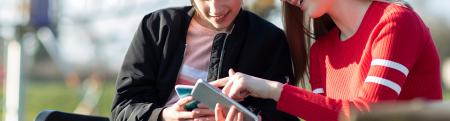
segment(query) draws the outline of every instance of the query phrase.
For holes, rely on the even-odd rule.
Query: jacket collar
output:
[[[236,69],[239,58],[241,51],[244,46],[247,33],[249,28],[248,11],[241,9],[238,14],[233,23],[234,23],[234,27],[230,34],[228,36],[227,40],[225,47],[225,51],[222,64],[223,63],[219,76],[221,78],[222,78],[228,75],[228,69],[232,68]],[[191,6],[189,6],[188,8],[187,6],[187,11],[183,18],[183,22],[181,23],[185,23],[182,30],[182,33],[184,33],[183,39],[183,47],[186,42],[187,31],[190,23],[195,13],[195,8]]]

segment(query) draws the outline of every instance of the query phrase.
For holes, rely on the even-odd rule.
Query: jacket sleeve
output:
[[[281,30],[274,33],[276,33],[273,39],[276,41],[270,45],[273,50],[272,57],[266,58],[271,60],[265,73],[264,78],[271,80],[275,80],[282,83],[287,83],[287,81],[293,79],[292,63],[288,46],[286,38]],[[272,100],[268,99],[256,99],[250,104],[260,110],[260,114],[263,120],[264,121],[298,121],[299,119],[295,116],[290,115],[284,112],[276,110],[276,102]]]
[[[144,17],[135,34],[127,53],[117,80],[116,83],[116,93],[112,108],[112,114],[111,119],[114,121],[138,121],[157,120],[163,108],[163,104],[158,103],[160,99],[157,94],[156,84],[156,77],[159,60],[158,50],[156,45],[156,41],[158,37],[157,30],[153,31],[151,28],[158,28],[159,25],[152,14],[150,14]]]

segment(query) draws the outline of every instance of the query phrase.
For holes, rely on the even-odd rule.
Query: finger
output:
[[[230,77],[230,79],[225,85],[222,90],[222,94],[223,92],[227,97],[228,95],[230,90],[234,82],[235,77]]]
[[[194,99],[193,98],[192,96],[188,96],[184,98],[182,98],[178,101],[177,102],[176,104],[179,105],[185,105]]]
[[[194,117],[194,113],[192,112],[182,111],[177,113],[178,117],[178,119],[186,120],[187,119],[193,119]]]
[[[222,90],[222,94],[223,93],[228,96],[229,88],[230,90],[231,86],[236,79],[235,72],[233,69],[229,69],[228,74],[229,72],[229,81],[227,82]]]
[[[191,111],[194,113],[194,117],[197,118],[197,117],[210,116],[214,115],[214,112],[208,109],[203,109],[197,108]]]
[[[232,68],[230,70],[229,68],[228,74],[229,72],[229,76],[231,76],[235,74],[235,72]]]
[[[226,82],[227,83],[229,79],[229,77],[224,77],[226,78],[219,79],[215,81],[209,82],[209,84],[213,85],[215,87],[219,88],[225,86]]]
[[[244,116],[242,112],[239,112],[237,115],[237,121],[243,121],[244,120]]]
[[[182,98],[178,101],[175,103],[175,107],[176,106],[178,110],[184,110],[184,106],[188,103],[193,100],[193,97],[191,96],[187,96],[189,97]]]
[[[203,117],[195,118],[194,121],[215,121],[215,118],[212,116],[206,116],[208,117]]]
[[[233,82],[234,82],[232,86],[230,86],[230,87],[227,91],[228,96],[236,100],[240,101],[248,95],[245,94],[247,94],[245,89],[243,85],[245,84],[241,83],[240,82],[244,81],[239,79],[243,78],[243,76],[240,72],[239,74],[234,74],[234,78]],[[238,80],[240,81],[235,81]]]
[[[238,112],[236,108],[234,107],[236,106],[231,106],[231,108],[230,108],[225,120],[226,121],[233,121],[236,117]]]
[[[242,101],[245,97],[247,97],[248,92],[246,91],[245,90],[241,84],[234,84],[229,90],[228,92],[228,96],[238,101]]]
[[[218,121],[224,121],[224,116],[223,109],[218,102],[215,107],[215,120]]]
[[[222,87],[226,85],[229,81],[229,77],[225,77],[227,78],[223,78],[209,83],[212,85],[216,87]],[[229,71],[229,76],[231,76],[235,74],[235,71],[233,69],[229,69],[228,73]]]

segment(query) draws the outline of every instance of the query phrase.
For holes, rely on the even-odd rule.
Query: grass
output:
[[[446,90],[445,92],[444,90],[444,100],[446,101],[450,101],[450,90]]]
[[[81,99],[81,97],[79,96],[76,88],[69,88],[65,85],[63,81],[31,81],[27,83],[25,93],[26,91],[25,108],[25,121],[33,121],[37,114],[43,110],[47,109],[63,111],[68,112],[72,112],[76,107]],[[96,115],[108,117],[111,115],[110,110],[112,102],[113,95],[114,89],[114,84],[112,80],[108,82],[103,84],[104,85],[102,89],[103,91],[99,102],[97,106],[97,113]],[[0,101],[2,105],[0,107],[0,120],[3,120],[3,110],[4,106],[3,87],[0,87],[0,97],[2,100]],[[450,90],[445,91],[444,99],[448,101],[450,100]]]
[[[67,87],[63,81],[31,81],[26,84],[25,96],[25,120],[28,121],[33,121],[37,114],[42,111],[47,109],[68,112],[73,112],[82,98],[78,91],[80,91],[76,88],[71,88]],[[97,111],[95,115],[105,116],[108,117],[111,115],[110,110],[112,102],[113,95],[114,89],[114,83],[110,82],[102,84],[104,85],[102,89],[103,91],[97,106],[96,109]],[[4,120],[3,113],[4,103],[3,105],[4,98],[3,89],[0,90],[0,96],[2,100],[2,104],[0,110],[0,120]]]

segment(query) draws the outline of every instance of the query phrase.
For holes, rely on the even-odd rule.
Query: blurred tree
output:
[[[275,7],[275,1],[273,0],[256,0],[252,2],[251,1],[250,5],[247,6],[249,10],[262,17],[262,18],[266,18],[267,19],[269,15],[270,12],[274,9],[275,9],[276,5]]]
[[[434,40],[438,50],[438,51],[442,61],[443,60],[450,57],[450,34],[448,34],[450,31],[450,26],[448,22],[442,17],[435,17],[435,21],[432,22],[434,23],[430,23],[430,26],[429,26]]]
[[[421,17],[427,25],[428,26],[434,41],[438,50],[439,55],[441,59],[441,64],[443,59],[445,59],[450,57],[450,34],[448,34],[450,30],[450,21],[447,16],[441,16],[446,14],[444,14],[436,14],[436,12],[441,12],[446,10],[448,8],[435,8],[434,4],[433,3],[441,1],[439,0],[432,0],[428,1],[422,0],[408,0],[412,5],[414,9]],[[449,13],[446,15],[450,15],[450,13]]]

